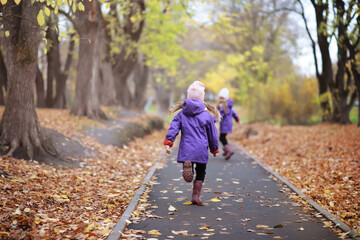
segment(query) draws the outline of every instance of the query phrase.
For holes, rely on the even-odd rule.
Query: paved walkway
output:
[[[210,239],[233,240],[266,239],[294,239],[298,240],[323,239],[330,240],[339,238],[321,223],[325,219],[316,216],[316,212],[304,211],[285,194],[290,190],[285,186],[277,182],[264,170],[252,160],[236,152],[229,161],[225,161],[222,156],[210,157],[205,182],[201,197],[207,206],[184,205],[185,202],[191,200],[192,184],[184,181],[181,176],[181,164],[176,163],[177,149],[168,157],[167,166],[156,172],[158,184],[153,186],[149,201],[154,208],[152,214],[162,218],[148,218],[135,224],[130,224],[128,228],[148,231],[157,230],[163,235],[159,236],[143,234],[144,238],[159,239]],[[171,204],[177,211],[168,211]]]

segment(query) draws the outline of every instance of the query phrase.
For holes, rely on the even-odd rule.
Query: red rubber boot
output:
[[[185,181],[188,182],[192,182],[194,174],[193,172],[192,165],[191,161],[185,161],[183,165],[183,170],[182,174]]]
[[[200,198],[200,195],[203,183],[201,180],[195,180],[193,183],[193,190],[192,199],[192,203],[200,206],[203,206],[203,204]]]
[[[230,159],[230,158],[234,153],[230,147],[229,145],[225,145],[224,148],[226,152],[225,159],[226,160]]]

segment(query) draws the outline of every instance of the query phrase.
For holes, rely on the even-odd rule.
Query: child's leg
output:
[[[202,200],[201,202],[200,195],[201,191],[203,182],[205,178],[206,172],[206,164],[196,163],[195,172],[196,170],[196,178],[193,184],[193,188],[192,201],[193,204],[202,205],[203,205]]]
[[[228,143],[226,137],[227,134],[225,133],[220,133],[220,138],[219,139],[223,146],[227,145]]]
[[[195,180],[199,180],[203,182],[205,178],[206,172],[206,164],[196,163],[195,172],[196,170],[196,176]]]
[[[223,154],[221,155],[225,156],[227,154],[225,146],[226,146],[228,142],[227,143],[226,135],[228,135],[224,133],[220,133],[220,137],[219,139],[223,146],[224,146],[223,150]]]
[[[220,134],[220,140],[222,143],[224,147],[223,150],[223,156],[225,156],[225,160],[228,160],[234,153],[233,151],[228,144],[228,142],[226,138],[226,135],[228,134]]]

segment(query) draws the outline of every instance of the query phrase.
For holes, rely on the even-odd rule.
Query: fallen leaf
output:
[[[95,226],[95,222],[91,223],[86,229],[86,233],[87,232],[91,231],[94,227]]]
[[[15,212],[12,214],[16,215],[20,215],[21,213],[21,211],[18,207]]]
[[[266,229],[270,227],[266,225],[265,225],[256,225],[257,228],[265,228]]]
[[[304,229],[305,228],[301,227],[296,230],[300,231],[304,231]]]
[[[285,226],[282,224],[277,224],[279,225],[276,225],[272,228],[283,228]]]
[[[201,230],[206,230],[210,228],[210,225],[206,225],[197,229]]]
[[[191,201],[188,201],[184,202],[184,205],[192,205],[192,202]]]
[[[176,231],[172,230],[172,232],[171,230],[172,234],[179,235],[187,235],[188,233],[188,231],[186,230],[180,231]]]
[[[159,236],[163,235],[157,230],[152,230],[148,231],[149,236],[150,235]]]
[[[217,198],[213,198],[209,200],[212,202],[220,202],[221,200]]]
[[[168,211],[174,212],[172,211],[177,211],[177,209],[171,205],[170,205],[168,209]]]

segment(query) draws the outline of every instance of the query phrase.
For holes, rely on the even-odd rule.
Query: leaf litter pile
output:
[[[95,152],[95,157],[89,158],[73,159],[85,163],[85,167],[79,168],[73,168],[55,167],[39,163],[16,159],[9,157],[0,157],[0,239],[30,239],[34,238],[53,239],[93,239],[106,238],[127,206],[133,195],[140,185],[149,168],[154,165],[163,149],[161,143],[164,133],[157,131],[141,139],[136,139],[122,149],[109,145],[102,145],[95,139],[86,136],[81,132],[84,128],[92,126],[104,127],[101,123],[82,117],[70,116],[68,110],[61,110],[39,109],[38,114],[42,127],[54,129],[69,138],[80,143]]]
[[[320,124],[312,126],[277,126],[266,123],[255,123],[241,126],[235,129],[234,133],[230,135],[230,138],[273,170],[288,180],[305,194],[310,197],[320,205],[326,208],[331,213],[339,218],[354,230],[360,233],[360,129],[354,124],[345,126],[332,124]]]

